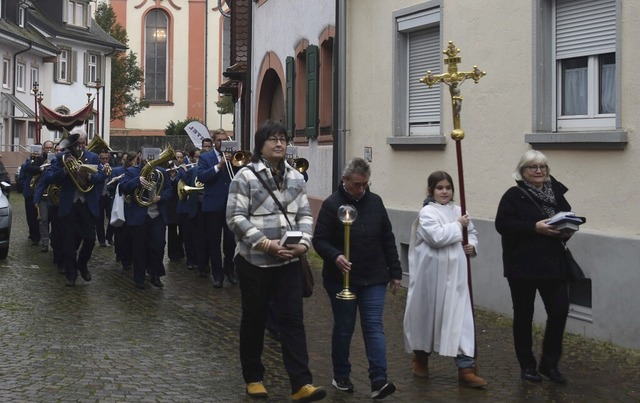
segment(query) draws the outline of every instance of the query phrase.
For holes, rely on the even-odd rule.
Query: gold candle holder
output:
[[[338,217],[344,225],[344,255],[348,262],[350,258],[350,227],[357,217],[357,210],[352,205],[342,205],[338,210]],[[336,294],[336,299],[347,300],[352,300],[356,299],[356,295],[350,291],[350,275],[348,271],[343,274],[343,290]]]

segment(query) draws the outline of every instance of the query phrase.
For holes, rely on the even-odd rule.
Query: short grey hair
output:
[[[548,165],[548,159],[542,152],[532,149],[525,152],[521,157],[512,175],[515,180],[520,181],[524,180],[522,176],[522,173],[525,168],[523,167],[533,164],[543,164],[547,166],[546,176],[545,180],[549,180],[550,176],[550,168]]]
[[[342,176],[346,178],[350,178],[352,174],[357,174],[365,176],[370,178],[371,170],[369,164],[362,158],[357,157],[350,160],[346,165],[343,171]]]

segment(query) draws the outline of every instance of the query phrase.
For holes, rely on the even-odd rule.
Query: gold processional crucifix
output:
[[[449,40],[447,49],[442,52],[448,56],[443,62],[448,65],[447,73],[435,75],[430,71],[427,71],[427,75],[419,81],[427,85],[431,88],[435,83],[443,83],[449,87],[452,102],[454,130],[451,133],[452,140],[459,141],[464,138],[464,132],[461,127],[460,119],[460,115],[463,97],[461,96],[459,86],[467,79],[473,79],[476,84],[482,76],[486,75],[486,72],[479,70],[477,66],[473,66],[473,71],[469,72],[458,72],[458,64],[462,59],[456,55],[461,51]]]
[[[448,41],[447,49],[442,52],[447,55],[443,62],[448,66],[447,73],[435,75],[430,71],[419,81],[431,87],[437,83],[443,83],[449,87],[452,102],[453,124],[454,128],[451,133],[451,138],[456,142],[456,153],[458,169],[459,188],[458,193],[462,215],[467,213],[464,189],[463,160],[462,162],[461,142],[464,138],[464,132],[461,126],[460,114],[461,110],[463,97],[460,92],[460,85],[467,79],[473,79],[476,84],[486,73],[480,70],[474,65],[472,72],[459,72],[458,68],[461,58],[457,56],[460,51],[452,41]],[[467,254],[467,262],[468,282],[472,309],[473,311],[473,292],[469,258]],[[468,244],[468,235],[466,227],[463,230],[463,245]]]

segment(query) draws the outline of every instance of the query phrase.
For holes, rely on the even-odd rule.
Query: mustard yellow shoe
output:
[[[301,403],[305,403],[318,401],[323,399],[326,395],[326,391],[321,387],[316,387],[310,384],[308,384],[301,387],[297,392],[292,395],[292,402]]]
[[[246,393],[251,397],[257,399],[265,399],[269,396],[268,395],[267,391],[262,382],[252,382],[247,384],[246,389]]]

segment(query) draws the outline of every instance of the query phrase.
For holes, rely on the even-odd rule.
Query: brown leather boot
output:
[[[419,355],[414,353],[412,363],[412,369],[414,376],[422,378],[429,378],[428,359],[428,354],[421,354]]]
[[[488,383],[482,378],[475,374],[475,370],[472,366],[472,368],[460,368],[458,371],[458,375],[459,385],[468,387],[473,388],[478,388],[486,386]]]

